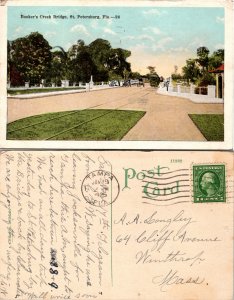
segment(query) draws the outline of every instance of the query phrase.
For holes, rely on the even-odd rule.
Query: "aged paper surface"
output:
[[[233,143],[233,0],[221,1],[216,0],[202,1],[65,1],[26,1],[10,1],[3,2],[0,7],[1,19],[1,28],[0,41],[3,46],[0,52],[1,73],[0,78],[1,112],[1,146],[11,148],[23,148],[126,149],[206,149],[212,150],[232,149]],[[106,46],[109,42],[112,50],[126,49],[127,66],[108,79],[110,83],[93,68],[88,78],[80,74],[91,67],[82,68],[82,60],[77,64],[71,60],[77,53],[72,51],[84,43],[85,47],[89,47],[96,40],[104,40]],[[206,59],[202,56],[196,57],[199,47],[208,48],[211,60],[216,61],[217,57],[212,58],[212,54],[220,50],[224,51],[224,65],[219,69],[218,64],[209,68],[208,77],[215,73],[217,83],[194,82],[197,87],[193,86],[193,77],[190,78],[190,86],[185,85],[184,81],[171,84],[172,75],[181,75],[187,60],[192,59],[196,71],[203,72],[206,67],[202,64]],[[36,57],[37,50],[30,51],[30,46],[19,49],[15,40],[27,37],[33,33],[41,35],[49,43],[54,59],[61,60],[68,56],[69,58],[62,66],[55,63],[48,71],[38,75],[45,66],[31,61],[24,66],[28,57]],[[127,77],[129,62],[133,73],[129,78],[134,81],[137,72],[143,76],[149,71],[148,67],[153,67],[158,75],[165,79],[161,82],[162,90],[149,87],[148,81],[145,86],[119,87],[107,85],[115,85],[117,81]],[[203,130],[209,128],[212,134],[217,126],[221,126],[222,136],[207,136]],[[101,70],[115,72],[117,67],[105,62]],[[64,88],[69,77],[70,92],[55,90],[62,84]],[[25,94],[17,94],[22,89],[35,89],[35,93]],[[117,112],[123,115],[118,124],[111,126],[112,121],[117,119]],[[193,120],[205,115],[207,119],[200,125]],[[212,115],[218,115],[218,125],[208,118]],[[135,121],[130,121],[130,113],[139,115]],[[79,84],[86,92],[76,92]],[[45,50],[39,60],[43,60],[48,53]],[[101,51],[100,48],[92,58],[94,61]],[[38,90],[52,89],[43,93]],[[26,57],[19,63],[22,54]],[[63,76],[59,75],[66,66]],[[127,129],[121,128],[124,122]],[[100,124],[106,124],[103,130]],[[167,83],[170,94],[166,89]],[[23,53],[28,49],[28,54]]]
[[[39,152],[19,151],[7,151],[1,153],[0,160],[1,173],[0,188],[1,239],[0,256],[1,260],[0,277],[0,299],[144,299],[170,299],[232,300],[233,286],[233,154],[218,152],[101,152],[43,151]]]

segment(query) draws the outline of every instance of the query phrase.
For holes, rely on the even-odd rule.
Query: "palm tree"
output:
[[[64,68],[64,76],[67,77],[68,67],[68,56],[66,51],[60,46],[56,46],[52,47],[52,49],[59,48],[60,50],[61,51],[57,51],[55,52],[57,57],[59,57],[62,61]],[[64,79],[66,79],[65,77]]]
[[[209,60],[209,52],[210,52],[208,48],[204,46],[197,48],[197,57],[198,55],[197,61],[200,65],[202,68],[202,69],[203,74],[206,69],[207,71]]]

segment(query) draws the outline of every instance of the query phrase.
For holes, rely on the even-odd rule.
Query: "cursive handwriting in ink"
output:
[[[189,255],[185,252],[181,252],[181,250],[173,251],[172,251],[168,253],[162,257],[154,257],[149,249],[137,252],[136,257],[136,264],[143,263],[141,264],[161,263],[175,262],[184,263],[188,263],[191,268],[195,263],[199,264],[205,260],[206,259],[202,256],[204,255],[204,251],[202,251],[194,255]]]
[[[172,270],[172,269],[165,275],[154,276],[152,279],[152,283],[159,286],[161,292],[166,292],[170,286],[175,285],[185,285],[189,284],[200,285],[204,283],[205,279],[206,278],[200,278],[200,276],[181,276],[177,270]]]
[[[47,284],[56,289],[58,288],[58,285],[55,283],[56,279],[55,281],[55,276],[58,275],[58,269],[57,271],[58,266],[57,259],[57,251],[55,249],[51,248],[50,255],[51,253],[50,266],[51,266],[49,270],[49,271],[52,276],[51,275],[52,282]]]

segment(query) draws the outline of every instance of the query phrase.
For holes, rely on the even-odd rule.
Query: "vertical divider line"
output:
[[[112,179],[111,182],[111,282],[113,287],[113,247],[112,232],[112,199],[113,201],[112,196]],[[111,166],[111,175],[112,173],[112,164]]]

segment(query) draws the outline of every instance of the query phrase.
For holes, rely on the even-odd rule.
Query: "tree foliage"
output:
[[[11,47],[10,51],[11,55],[8,57],[11,65],[19,72],[19,76],[25,81],[29,81],[34,84],[39,84],[45,77],[51,65],[52,54],[51,53],[51,47],[44,37],[38,32],[35,32],[25,37],[16,39],[11,43]]]
[[[185,80],[186,78],[188,82],[191,81],[189,82],[195,83],[197,79],[198,79],[201,74],[199,67],[198,67],[196,59],[188,59],[187,61],[186,59],[186,64],[182,69],[184,76]]]
[[[142,77],[142,75],[138,72],[131,72],[130,76],[134,79],[141,79]]]
[[[8,43],[8,70],[9,76],[8,81],[12,80],[11,71],[14,66],[14,74],[17,74],[17,78],[18,84],[22,84],[22,82],[29,81],[33,84],[39,84],[43,78],[48,82],[59,85],[63,79],[67,79],[74,83],[78,83],[79,81],[86,82],[90,80],[91,75],[93,75],[93,80],[97,82],[113,79],[118,79],[125,78],[126,72],[131,73],[131,65],[127,60],[131,53],[130,51],[120,48],[113,48],[108,40],[99,38],[95,40],[87,46],[84,41],[80,39],[66,51],[61,46],[51,47],[41,34],[35,32],[27,36]]]
[[[180,74],[174,73],[171,75],[172,80],[182,80],[183,78],[184,77]]]
[[[207,70],[209,61],[209,52],[210,52],[208,48],[203,46],[197,49],[197,60],[200,65],[201,66],[203,71],[206,70]]]
[[[201,77],[197,80],[196,85],[197,83],[197,86],[203,87],[209,85],[215,85],[216,81],[214,75],[208,72],[204,72]]]
[[[209,58],[209,68],[210,70],[214,69],[218,67],[223,63],[224,63],[224,49],[218,49],[217,51],[213,52],[213,53]]]
[[[183,78],[189,83],[190,82],[195,83],[199,86],[206,86],[210,84],[215,84],[215,76],[211,73],[208,72],[220,66],[224,61],[224,49],[219,49],[215,51],[210,55],[210,51],[207,47],[203,46],[204,47],[199,47],[197,50],[197,58],[191,59],[186,60],[186,64],[182,69],[183,74]]]
[[[147,78],[149,79],[150,85],[150,86],[154,87],[158,87],[158,86],[160,82],[160,78],[156,71],[155,72],[155,67],[153,66],[148,66],[147,69],[148,69],[150,73],[147,74]]]
[[[61,82],[61,78],[63,78],[63,75],[66,71],[66,56],[64,56],[64,52],[60,50],[59,52],[58,50],[53,52],[52,53],[52,58],[51,67],[47,74],[46,79],[46,81],[50,83],[54,83],[55,85],[59,86]]]
[[[91,56],[91,58],[93,62],[96,67],[96,72],[93,74],[96,81],[104,81],[108,80],[109,76],[109,69],[110,71],[109,64],[108,64],[111,51],[112,48],[110,42],[106,40],[98,38],[91,43],[90,43],[88,47],[88,50]]]

